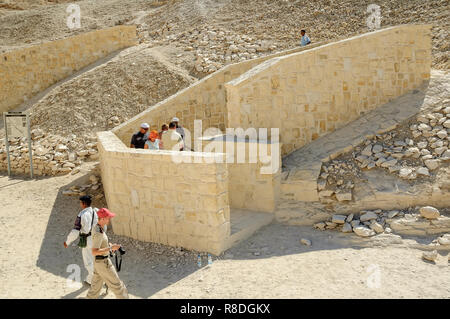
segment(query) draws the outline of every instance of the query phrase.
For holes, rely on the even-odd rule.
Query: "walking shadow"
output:
[[[83,283],[83,286],[77,290],[70,293],[62,297],[62,299],[73,299],[77,297],[84,292],[88,293],[87,292],[89,288],[89,286]],[[80,297],[84,297],[86,295],[84,294]]]

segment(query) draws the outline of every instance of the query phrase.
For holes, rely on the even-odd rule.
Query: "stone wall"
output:
[[[117,26],[111,28],[90,32],[59,40],[48,42],[33,46],[0,54],[0,113],[11,110],[18,106],[23,102],[60,80],[65,78],[76,71],[117,50],[137,44],[136,33],[136,26]]]
[[[285,51],[263,57],[229,65],[206,77],[165,100],[160,102],[113,129],[113,132],[128,146],[132,135],[138,130],[141,123],[146,122],[150,124],[152,129],[160,130],[163,123],[169,123],[174,116],[180,118],[180,124],[191,132],[191,142],[193,145],[194,120],[203,120],[203,128],[207,129],[212,127],[219,128],[224,134],[227,122],[226,95],[224,84],[229,81],[236,78],[262,62],[275,57],[302,51],[310,49],[319,46],[324,43],[318,43],[316,44]]]
[[[373,109],[417,87],[430,77],[431,55],[431,25],[404,25],[368,33],[301,52],[268,60],[225,85],[227,94],[228,127],[280,128],[280,141],[282,145],[282,155],[286,155],[323,135],[336,129],[356,119],[363,113]]]
[[[115,233],[148,242],[153,242],[200,251],[207,251],[217,255],[222,252],[227,239],[230,235],[230,212],[228,194],[228,171],[225,163],[215,163],[215,156],[223,156],[223,154],[145,150],[128,148],[111,132],[100,132],[98,135],[101,172],[103,185],[109,209],[117,214],[112,221]],[[173,153],[183,157],[184,161],[191,159],[192,163],[177,163],[172,160]],[[193,157],[200,158],[202,163],[193,163]]]
[[[278,142],[272,141],[260,141],[254,138],[240,138],[235,136],[223,135],[225,136],[216,137],[209,139],[205,137],[202,142],[204,151],[222,151],[227,153],[227,166],[229,173],[229,197],[231,209],[244,209],[262,212],[274,212],[276,207],[280,192],[281,166],[281,161],[280,146]],[[251,153],[254,158],[249,158]]]

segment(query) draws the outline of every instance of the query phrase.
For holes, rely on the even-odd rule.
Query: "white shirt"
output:
[[[81,228],[80,230],[74,229],[72,229],[70,233],[68,235],[66,240],[66,244],[69,245],[73,242],[78,239],[79,235],[80,232],[84,234],[88,234],[91,230],[91,223],[92,223],[92,227],[96,225],[98,221],[98,218],[97,213],[98,209],[96,208],[88,207],[84,209],[77,215],[77,217],[81,217]],[[94,218],[93,223],[92,220],[92,216],[94,216]],[[93,212],[94,209],[94,214]]]

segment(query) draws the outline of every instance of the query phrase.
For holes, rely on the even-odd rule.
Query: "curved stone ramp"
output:
[[[411,91],[406,94],[387,103],[382,106],[363,115],[358,119],[335,131],[316,140],[283,158],[283,169],[281,185],[281,199],[310,202],[320,201],[317,190],[317,181],[323,163],[335,158],[342,154],[350,151],[361,143],[367,138],[390,131],[422,110],[430,108],[437,102],[433,95],[436,89],[445,90],[450,75],[439,71],[432,71],[430,82],[424,84],[419,88]]]

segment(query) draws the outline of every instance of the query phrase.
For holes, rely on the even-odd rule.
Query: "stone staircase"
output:
[[[424,204],[440,206],[445,205],[445,197],[444,192],[450,179],[439,175],[434,184],[411,184],[381,169],[364,170],[363,175],[364,183],[356,183],[351,194],[351,201],[329,203],[321,201],[318,188],[318,180],[323,163],[334,159],[358,146],[366,139],[389,131],[412,118],[421,111],[431,109],[443,100],[443,94],[446,90],[448,75],[438,71],[432,71],[430,82],[371,111],[345,126],[330,133],[293,152],[282,159],[282,173],[280,199],[277,206],[276,217],[277,221],[298,225],[309,225],[323,220],[336,213],[346,214],[373,209],[400,209]],[[440,175],[446,174],[444,170]]]
[[[425,94],[427,85],[425,84],[418,89],[412,91],[378,108],[363,115],[358,119],[335,131],[326,135],[295,151],[283,158],[283,169],[281,185],[281,199],[308,202],[315,202],[319,200],[319,195],[317,189],[317,182],[321,169],[323,163],[333,159],[344,153],[348,152],[360,144],[366,139],[393,129],[402,122],[418,113],[424,105]]]

